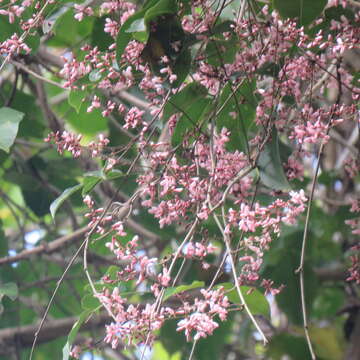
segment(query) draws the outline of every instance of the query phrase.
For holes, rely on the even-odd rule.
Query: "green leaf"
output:
[[[233,42],[229,41],[221,40],[214,40],[207,43],[206,47],[207,63],[214,66],[220,66],[224,63],[231,63],[237,51],[237,49]]]
[[[192,104],[192,106],[184,111],[184,115],[181,116],[177,123],[171,140],[174,147],[182,143],[184,136],[188,132],[194,129],[198,126],[201,127],[200,121],[202,117],[201,116],[207,108],[211,101],[210,99],[200,98],[196,102]],[[198,134],[200,129],[196,129]]]
[[[273,0],[273,7],[279,11],[280,15],[284,18],[298,18],[300,25],[307,25],[317,18],[322,12],[327,4],[327,0]]]
[[[247,134],[254,123],[257,101],[254,95],[255,81],[249,82],[245,79],[243,83],[239,88],[232,90],[230,82],[225,85],[221,94],[219,102],[219,108],[221,109],[218,114],[216,121],[216,126],[219,131],[223,128],[228,129],[231,133],[228,145],[229,150],[235,150],[246,151],[247,149],[248,138]],[[235,120],[232,116],[231,113],[236,114]]]
[[[58,209],[63,203],[66,200],[73,194],[81,188],[82,188],[83,184],[78,184],[63,191],[63,193],[56,199],[51,203],[50,208],[50,212],[53,219],[55,219],[55,215]]]
[[[93,171],[89,171],[84,174],[85,177],[97,177],[103,179],[105,179],[105,176],[102,170],[95,170]]]
[[[163,345],[160,341],[156,341],[152,349],[152,360],[170,360],[170,356],[166,349],[165,349]]]
[[[93,293],[89,294],[86,294],[81,300],[81,305],[84,310],[94,311],[99,309],[102,306],[99,300],[95,297]]]
[[[104,175],[105,179],[108,180],[112,180],[117,179],[124,176],[125,174],[120,170],[114,169],[109,172],[105,174]]]
[[[143,19],[144,16],[147,10],[143,9],[128,18],[122,26],[119,31],[116,40],[116,60],[119,67],[120,67],[121,63],[121,58],[125,49],[129,42],[132,38],[132,33],[128,31],[133,23],[139,20]]]
[[[165,290],[164,301],[165,301],[174,295],[186,291],[197,288],[202,287],[204,287],[205,283],[202,281],[193,281],[193,283],[189,285],[183,285],[176,287],[170,287]]]
[[[294,272],[299,265],[302,241],[303,231],[291,229],[287,234],[284,233],[273,245],[268,254],[268,258],[272,261],[267,260],[261,276],[264,278],[269,278],[275,282],[276,286],[284,284],[285,288],[276,297],[276,301],[280,309],[288,316],[289,320],[296,324],[301,326],[303,323],[301,308],[301,300],[299,282],[299,275]],[[307,246],[307,255],[304,266],[305,289],[306,305],[309,318],[312,317],[313,309],[313,303],[316,295],[319,289],[317,277],[314,272],[315,267],[313,262],[314,244],[314,233],[310,231]]]
[[[68,99],[69,104],[75,109],[78,114],[86,96],[87,92],[82,90],[80,90],[72,89],[69,94]]]
[[[92,70],[89,74],[89,80],[92,82],[98,82],[102,77],[102,73],[98,70]],[[79,112],[79,111],[80,110],[76,111]]]
[[[63,360],[68,360],[71,347],[79,331],[81,326],[88,318],[91,315],[92,311],[88,310],[86,310],[80,314],[78,321],[76,321],[71,330],[68,336],[67,342],[66,343],[63,348]]]
[[[103,173],[100,171],[92,171],[94,172],[89,172],[85,174],[84,173],[83,187],[82,192],[82,196],[83,196],[87,194],[93,190],[96,185],[104,179]]]
[[[270,317],[270,309],[269,304],[265,296],[258,290],[251,287],[245,286],[241,286],[240,288],[245,301],[249,308],[252,314],[260,314],[268,318]],[[223,283],[216,286],[218,287],[223,287],[227,290],[232,290],[228,292],[227,291],[226,295],[230,301],[236,304],[241,304],[240,298],[236,289],[232,283]]]
[[[125,175],[122,171],[115,169],[114,169],[105,174],[102,170],[96,171],[91,171],[84,174],[83,186],[82,193],[83,196],[87,194],[92,191],[95,186],[100,182],[104,180],[112,180],[117,179]]]
[[[282,164],[279,148],[279,141],[276,129],[273,128],[271,137],[271,141],[266,144],[258,159],[258,166],[260,174],[260,177],[264,185],[272,189],[286,191],[291,189],[290,185],[285,175]]]
[[[100,109],[96,108],[92,112],[88,113],[87,108],[89,105],[89,101],[84,101],[80,109],[79,113],[76,113],[75,109],[69,108],[66,103],[63,109],[68,121],[78,132],[83,134],[92,136],[102,131],[106,131],[107,127],[107,119],[103,117]]]
[[[20,122],[17,137],[23,137],[27,138],[34,137],[39,138],[42,142],[44,135],[44,122],[43,115],[40,108],[36,103],[36,98],[29,94],[25,93],[19,89],[17,89],[12,99],[11,106],[12,110],[17,110],[24,114],[23,120]],[[9,81],[4,81],[2,84],[1,91],[5,99],[8,99],[11,95],[13,86]],[[4,100],[0,97],[0,109],[4,104]]]
[[[134,21],[130,24],[129,28],[125,30],[126,33],[143,32],[147,31],[146,30],[146,24],[145,26],[144,18],[141,18]]]
[[[108,18],[108,15],[103,15],[105,16],[95,18],[94,24],[92,29],[91,40],[91,44],[93,47],[97,46],[100,51],[104,51],[108,50],[109,46],[114,42],[113,38],[107,33],[104,32],[105,22],[106,24],[106,18]]]
[[[90,176],[88,176],[84,178],[83,183],[82,196],[86,195],[87,194],[92,191],[97,184],[102,180],[102,178]]]
[[[180,113],[187,110],[189,108],[201,98],[206,96],[207,92],[206,88],[199,84],[195,82],[188,85],[179,92],[171,97],[165,106],[163,114],[162,119],[164,123],[168,120],[170,116],[176,113]]]
[[[153,20],[160,16],[168,14],[176,14],[177,6],[174,0],[151,0],[146,2],[142,10],[139,11],[127,19],[120,29],[116,39],[116,58],[119,68],[121,63],[121,58],[126,47],[131,39],[133,38],[139,41],[146,42],[149,36],[149,23]]]
[[[8,107],[2,107],[0,110],[0,149],[4,150],[5,152],[9,152],[10,148],[14,142],[18,132],[19,124],[22,120],[24,116],[24,113],[18,111]]]
[[[10,282],[8,283],[0,284],[0,300],[5,296],[9,297],[10,299],[14,301],[17,298],[18,294],[18,288],[16,283]]]
[[[65,7],[61,7],[59,10],[52,12],[50,12],[45,19],[43,23],[42,29],[44,34],[47,34],[53,31],[53,29],[56,24],[58,25],[58,20],[68,9],[68,7],[64,6]]]
[[[191,67],[192,58],[191,57],[191,51],[188,49],[184,49],[176,59],[175,63],[173,67],[173,71],[174,73],[177,77],[173,84],[171,85],[174,87],[178,87],[184,82],[190,71]]]
[[[149,25],[151,21],[152,21],[160,16],[171,14],[176,14],[177,12],[177,5],[175,0],[160,0],[153,6],[148,9],[145,14],[144,18],[146,25]]]
[[[293,360],[302,360],[308,358],[309,351],[305,339],[302,337],[281,333],[272,337],[268,347],[266,353],[268,357],[274,360],[281,360],[287,355]]]
[[[335,360],[343,358],[343,350],[338,338],[337,330],[333,327],[328,326],[324,327],[320,327],[310,326],[309,330],[311,339],[314,345],[316,352],[320,359]]]
[[[49,39],[47,43],[51,46],[71,46],[77,44],[79,40],[91,34],[94,21],[94,17],[89,16],[85,16],[81,23],[74,18],[75,12],[73,8],[70,8],[56,18],[55,23],[52,28],[52,29],[56,36]]]

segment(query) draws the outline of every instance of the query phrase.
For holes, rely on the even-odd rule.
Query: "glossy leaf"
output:
[[[268,302],[265,296],[257,289],[246,286],[241,286],[241,291],[244,298],[251,312],[254,314],[262,315],[268,318],[270,317],[270,307]],[[225,290],[227,290],[226,295],[230,301],[236,304],[241,304],[240,298],[236,289],[232,283],[224,283],[217,286],[218,287],[224,287]]]
[[[82,188],[83,185],[81,184],[77,184],[79,185],[76,185],[63,191],[63,192],[58,198],[54,200],[50,206],[50,212],[53,219],[55,219],[56,212],[63,203],[65,201],[73,194],[77,191]]]
[[[84,310],[94,311],[99,309],[101,306],[101,304],[99,300],[91,293],[92,294],[87,294],[83,297],[81,301],[81,305]]]
[[[88,102],[84,102],[80,108],[79,113],[76,113],[75,109],[69,109],[68,107],[67,118],[68,122],[80,133],[93,136],[99,132],[107,130],[107,119],[104,118],[101,113],[101,110],[97,108],[92,111],[93,112],[87,113],[87,107],[91,104]]]
[[[14,142],[18,132],[19,124],[22,120],[24,116],[24,113],[18,111],[8,107],[2,107],[0,110],[0,149],[5,150],[3,151],[9,152],[10,148]]]
[[[188,285],[182,285],[175,287],[170,287],[165,290],[164,301],[177,294],[197,288],[204,287],[205,283],[201,281],[194,281],[192,284]]]
[[[174,65],[173,70],[174,73],[177,77],[173,84],[171,85],[174,87],[178,87],[184,82],[188,75],[190,71],[192,58],[191,57],[191,53],[189,49],[185,48],[181,52],[179,56],[177,57]]]
[[[144,10],[139,11],[133,15],[128,18],[122,26],[119,31],[116,40],[116,58],[118,66],[120,67],[121,63],[121,59],[124,51],[126,47],[132,38],[132,32],[129,32],[130,27],[131,29],[132,24],[139,21],[141,22],[143,19],[146,12],[145,8]]]
[[[149,25],[151,21],[161,16],[171,14],[176,14],[177,12],[177,5],[175,0],[159,0],[156,4],[148,9],[145,14],[144,18],[145,24]]]
[[[183,111],[183,114],[178,121],[175,128],[172,138],[172,145],[177,146],[183,142],[184,137],[188,132],[192,133],[192,131],[196,135],[200,134],[202,125],[200,121],[202,117],[201,116],[204,112],[211,101],[210,99],[200,98],[190,107]]]
[[[311,326],[309,330],[310,334],[312,340],[317,354],[321,359],[333,360],[342,359],[343,350],[340,342],[339,341],[339,337],[337,332],[335,328],[330,326],[318,327]]]
[[[219,132],[223,128],[225,128],[231,132],[230,139],[228,146],[229,150],[236,150],[247,151],[248,147],[248,132],[254,124],[256,106],[257,102],[253,92],[255,85],[254,81],[250,83],[246,80],[244,80],[242,85],[235,89],[230,83],[226,84],[223,89],[220,98],[219,104],[221,104],[217,113],[216,126]]]
[[[273,7],[279,11],[280,15],[284,18],[298,18],[300,25],[306,25],[310,23],[318,17],[324,9],[327,3],[327,0],[273,0]]]
[[[74,45],[83,37],[91,35],[94,19],[93,17],[85,16],[81,22],[77,21],[74,17],[75,14],[74,9],[70,8],[56,18],[55,23],[52,28],[52,30],[56,36],[49,39],[48,44],[55,46],[70,46]]]
[[[276,296],[276,301],[279,307],[288,317],[294,324],[301,325],[303,320],[301,310],[299,282],[299,275],[294,272],[299,265],[303,232],[301,231],[292,230],[292,231],[282,236],[273,247],[270,254],[273,264],[267,264],[262,274],[264,278],[269,278],[273,280],[276,286],[283,284],[287,286]],[[314,272],[314,267],[311,262],[312,256],[314,249],[314,240],[313,242],[314,233],[310,232],[307,244],[307,258],[304,265],[305,287],[305,293],[308,316],[312,316],[312,305],[318,290],[318,281]]]
[[[102,179],[97,177],[88,176],[84,178],[83,183],[82,194],[83,196],[91,192],[94,188]]]
[[[88,92],[77,89],[72,89],[74,90],[71,90],[68,97],[68,101],[71,106],[75,109],[78,114],[86,96],[87,93]]]
[[[68,360],[69,358],[71,347],[77,335],[82,324],[88,319],[92,312],[93,311],[87,310],[86,310],[80,314],[79,318],[74,324],[68,336],[67,341],[63,348],[63,360]]]
[[[207,90],[201,85],[197,83],[193,82],[186,86],[179,92],[171,97],[165,106],[162,118],[163,122],[166,122],[170,116],[176,113],[182,113],[182,111],[185,111],[195,103],[198,99],[203,97],[207,95]]]
[[[268,347],[266,351],[267,356],[274,360],[280,360],[284,358],[284,356],[290,356],[292,360],[302,360],[308,358],[309,352],[305,338],[301,336],[296,336],[288,334],[278,334],[272,338]]]
[[[127,33],[142,32],[146,32],[146,26],[144,20],[144,18],[141,18],[134,21],[130,24],[129,28],[124,31]]]
[[[105,15],[101,17],[97,17],[94,22],[91,35],[91,43],[93,47],[97,46],[97,47],[100,51],[104,51],[108,49],[111,44],[113,44],[114,40],[110,35],[110,34],[103,31],[106,23],[106,19],[109,16]]]
[[[19,125],[17,137],[34,138],[39,138],[42,140],[44,136],[44,128],[45,130],[43,114],[38,106],[37,106],[35,97],[18,89],[12,98],[11,108],[25,114],[22,120]],[[4,97],[4,99],[0,98],[0,107],[6,103],[3,100],[11,97],[13,85],[9,81],[4,81],[2,85],[1,91]]]
[[[258,160],[258,166],[260,173],[260,177],[263,184],[272,189],[285,191],[290,189],[290,185],[286,177],[284,172],[280,154],[279,145],[279,141],[276,129],[274,128],[271,135],[271,140],[265,145],[264,149],[261,153]]]
[[[116,169],[112,169],[112,170],[104,174],[105,179],[108,180],[114,180],[124,176],[125,174],[120,170]]]
[[[95,171],[91,172],[88,172],[84,174],[83,186],[82,190],[82,194],[83,196],[87,194],[92,191],[95,186],[104,179],[104,174],[101,172],[103,171]]]
[[[6,283],[0,284],[0,300],[5,296],[9,297],[11,300],[15,300],[17,298],[18,294],[18,288],[16,284],[17,283],[9,282],[11,283]]]

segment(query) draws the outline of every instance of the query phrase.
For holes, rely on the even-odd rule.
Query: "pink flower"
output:
[[[59,132],[54,133],[54,132],[50,133],[46,139],[44,139],[45,142],[49,142],[53,139],[57,146],[57,150],[61,155],[66,150],[72,153],[73,157],[76,158],[80,156],[81,154],[81,149],[80,140],[82,139],[82,135],[78,135],[65,131],[63,131],[61,135]]]
[[[143,120],[142,121],[142,117],[145,112],[140,110],[136,107],[132,107],[128,112],[126,116],[125,117],[125,123],[124,128],[134,128],[141,124]]]
[[[213,331],[219,326],[209,315],[202,313],[193,313],[188,317],[178,322],[176,331],[184,331],[187,341],[191,341],[191,334],[194,330],[195,333],[194,340],[198,340],[202,337],[205,338],[209,335],[212,335]]]

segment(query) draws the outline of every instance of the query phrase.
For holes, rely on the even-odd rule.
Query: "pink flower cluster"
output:
[[[345,221],[346,224],[350,226],[352,230],[352,234],[356,235],[360,235],[360,215],[359,217],[351,219]],[[351,203],[352,207],[351,205],[350,211],[354,213],[360,213],[360,199],[353,199]]]
[[[120,342],[122,342],[127,345],[132,345],[140,343],[144,343],[149,335],[150,335],[148,342],[151,344],[154,338],[153,332],[159,329],[163,323],[165,315],[156,313],[153,305],[147,304],[145,308],[138,306],[140,305],[135,306],[132,304],[128,305],[126,299],[121,297],[120,292],[118,287],[115,287],[111,293],[107,288],[98,296],[99,300],[109,309],[113,315],[115,322],[105,326],[106,330],[105,342],[110,343],[113,349],[117,348]]]
[[[356,105],[343,105],[341,96],[345,90],[351,92],[351,100],[359,100],[360,92],[352,75],[346,68],[342,58],[347,50],[359,47],[359,14],[351,23],[344,17],[331,23],[330,33],[326,34],[321,30],[310,36],[293,20],[282,20],[276,12],[269,13],[269,6],[262,7],[263,23],[252,17],[238,17],[227,31],[215,35],[224,42],[234,36],[241,49],[225,60],[218,56],[221,66],[215,66],[206,50],[215,37],[208,33],[219,17],[207,1],[195,0],[190,2],[191,13],[182,19],[182,27],[186,32],[194,34],[199,42],[191,73],[186,82],[194,81],[205,87],[208,93],[207,99],[219,99],[224,93],[224,86],[230,84],[242,113],[244,102],[256,111],[253,127],[249,128],[249,154],[239,151],[229,151],[230,133],[226,128],[218,129],[212,124],[201,126],[194,121],[194,126],[183,135],[181,146],[173,150],[169,140],[156,142],[152,136],[157,115],[161,118],[164,100],[182,90],[173,88],[177,76],[168,57],[164,55],[158,63],[163,66],[156,75],[141,57],[146,44],[135,40],[129,42],[120,60],[116,58],[116,43],[111,44],[105,52],[86,44],[81,48],[83,56],[64,59],[66,63],[60,73],[66,79],[65,86],[76,89],[81,78],[94,75],[92,86],[111,95],[110,99],[97,92],[87,110],[101,109],[105,118],[117,111],[124,116],[123,128],[139,135],[136,139],[144,171],[137,179],[141,195],[142,204],[158,221],[161,228],[174,223],[187,230],[190,223],[204,225],[214,216],[222,217],[218,235],[239,241],[234,253],[240,284],[264,287],[266,294],[276,295],[283,287],[275,287],[273,280],[261,278],[260,272],[264,256],[274,238],[280,235],[282,225],[294,225],[305,209],[307,199],[303,190],[280,194],[269,193],[276,199],[265,204],[252,199],[258,189],[253,174],[237,177],[255,162],[253,155],[261,151],[270,128],[275,127],[280,135],[289,139],[295,149],[284,164],[287,176],[291,180],[304,178],[302,158],[313,145],[328,142],[330,129],[349,119],[355,123]],[[180,294],[181,304],[174,307],[160,304],[164,289],[174,284],[172,271],[173,267],[167,265],[168,259],[161,261],[140,248],[138,235],[131,238],[123,220],[117,221],[102,208],[96,208],[93,200],[88,195],[83,199],[88,208],[89,227],[96,227],[96,233],[103,234],[109,229],[114,234],[106,246],[121,263],[115,279],[104,276],[103,281],[107,286],[98,297],[113,318],[113,322],[106,327],[105,341],[115,348],[122,342],[126,344],[150,343],[166,319],[183,318],[178,322],[177,331],[183,331],[188,341],[210,336],[218,326],[216,319],[226,320],[229,302],[222,289],[201,291],[203,298],[190,302]],[[97,7],[75,4],[75,19],[81,21],[86,16],[109,14],[105,20],[104,31],[115,39],[124,21],[135,12],[135,4],[124,1],[102,1]],[[170,254],[168,258],[175,262],[179,258],[203,261],[206,256],[216,251],[207,239],[201,238],[197,227],[179,251]],[[145,112],[134,105],[128,109],[114,98],[118,93],[135,85],[143,93],[155,122],[146,122]],[[118,283],[132,281],[136,289],[140,286],[150,288],[156,300],[153,304],[134,305],[121,295]],[[46,141],[55,141],[59,154],[69,150],[75,158],[82,154],[81,136],[65,132],[50,133]],[[31,49],[15,34],[0,45],[0,55],[28,53]],[[101,155],[110,141],[101,134],[98,142],[92,142],[87,146],[93,157]],[[7,10],[0,10],[0,15],[8,16],[11,23],[30,2],[25,0],[19,8],[11,3]],[[352,254],[349,280],[360,283],[359,256]],[[330,87],[339,91],[337,105],[328,105],[324,98]],[[234,123],[241,115],[238,108],[232,106],[227,114],[220,114]],[[173,114],[168,121],[169,131],[172,135],[183,112]],[[357,176],[360,164],[354,160],[345,167],[352,177]],[[347,221],[354,235],[360,234],[360,220],[356,218]],[[107,159],[106,171],[110,170],[118,161],[111,157]],[[256,93],[252,100],[248,101],[247,92]],[[360,207],[354,203],[351,211],[358,212]]]
[[[214,145],[213,149],[205,142],[205,138],[200,137],[194,148],[194,153],[196,160],[194,164],[186,165],[180,165],[176,157],[171,157],[168,151],[150,152],[150,160],[153,167],[160,165],[166,165],[161,178],[158,182],[159,186],[155,186],[155,176],[152,172],[139,177],[138,181],[142,188],[142,195],[145,199],[142,204],[150,208],[149,212],[159,219],[159,223],[161,227],[177,221],[191,211],[196,209],[197,216],[201,219],[207,219],[210,213],[209,206],[205,203],[209,195],[213,204],[220,200],[222,191],[233,179],[239,171],[247,166],[247,159],[244,153],[236,151],[232,153],[227,151],[225,147],[229,139],[229,132],[224,128],[220,134],[214,136]],[[232,193],[237,195],[237,200],[240,201],[249,195],[248,191],[251,186],[251,179],[246,177],[239,180],[235,185]],[[166,196],[168,200],[162,200],[158,204],[154,204],[157,192],[162,199]],[[198,173],[199,168],[205,171],[206,176],[200,177]],[[215,167],[212,158],[213,154],[215,158]]]
[[[58,130],[56,133],[52,132],[48,134],[47,138],[44,139],[45,142],[49,142],[54,141],[57,146],[57,150],[59,154],[63,154],[65,150],[69,151],[75,159],[80,156],[84,147],[81,146],[80,142],[82,138],[82,135],[78,135],[64,130],[61,134]],[[87,146],[91,152],[91,156],[94,157],[101,155],[102,150],[108,145],[109,141],[103,134],[98,135],[99,141],[97,142],[91,141]]]
[[[213,333],[213,332],[219,325],[213,318],[218,315],[221,321],[225,321],[228,313],[227,307],[228,308],[230,304],[227,297],[224,294],[224,288],[220,288],[216,290],[209,291],[202,289],[201,292],[205,300],[199,300],[196,298],[192,308],[192,312],[177,324],[177,331],[184,331],[187,341],[191,341],[192,339],[197,340],[201,338],[205,338]],[[184,307],[189,312],[188,304],[184,302]]]
[[[75,158],[79,157],[81,154],[82,149],[80,144],[81,138],[82,140],[82,135],[78,135],[65,131],[64,130],[61,134],[58,130],[56,133],[52,132],[48,134],[47,138],[44,139],[45,143],[46,142],[54,141],[57,146],[57,150],[61,155],[66,150],[70,152],[73,156]]]
[[[137,278],[136,284],[139,285],[150,276],[155,277],[155,265],[158,259],[154,258],[149,258],[140,251],[138,249],[139,236],[135,236],[124,246],[118,241],[117,237],[118,236],[125,236],[126,234],[123,229],[123,223],[116,223],[111,228],[117,232],[117,236],[114,236],[113,236],[111,241],[105,245],[115,254],[116,258],[126,262],[126,266],[117,273],[118,280],[127,281]]]
[[[360,285],[360,262],[359,255],[355,254],[357,255],[354,255],[350,256],[351,265],[348,271],[350,275],[346,280],[349,281],[353,281],[357,284]],[[358,247],[354,247],[354,249],[360,250],[360,249],[359,245]]]
[[[109,144],[110,140],[107,138],[102,134],[101,133],[98,137],[98,142],[91,141],[87,146],[91,152],[91,156],[94,157],[96,157],[100,155],[105,147]]]
[[[359,240],[356,245],[352,246],[350,250],[353,254],[350,257],[351,265],[348,270],[350,276],[345,280],[350,281],[354,281],[358,284],[360,284],[360,260],[359,256],[360,246]],[[352,233],[356,236],[360,235],[360,217],[351,219],[347,220],[344,222],[352,228]],[[354,213],[360,213],[360,199],[354,199],[351,203],[350,211]]]
[[[100,208],[94,208],[95,202],[91,199],[90,195],[86,195],[83,200],[84,204],[85,203],[89,210],[89,212],[84,215],[85,218],[89,218],[90,220],[88,224],[89,229],[93,228],[95,225],[96,229],[96,232],[100,234],[104,234],[105,232],[105,227],[111,220],[112,222],[112,216],[110,215],[105,215],[104,217],[104,208],[100,207]]]
[[[91,67],[84,62],[82,61],[77,61],[74,59],[68,60],[66,57],[62,59],[66,62],[65,63],[62,70],[60,71],[60,75],[61,75],[67,80],[64,84],[65,87],[70,87],[79,79],[86,75],[91,71]]]
[[[297,192],[291,191],[289,194],[291,198],[287,201],[277,199],[271,204],[267,206],[262,206],[256,202],[251,208],[249,205],[242,203],[239,210],[229,209],[228,214],[228,223],[225,228],[225,233],[230,234],[238,228],[240,230],[248,235],[244,240],[242,244],[242,249],[245,254],[238,259],[242,263],[241,272],[239,277],[240,283],[245,284],[254,283],[260,279],[259,271],[263,261],[264,252],[268,249],[274,235],[280,236],[280,227],[281,223],[293,225],[298,217],[305,209],[306,198],[303,190]],[[264,286],[271,292],[270,288]]]
[[[115,321],[106,326],[106,333],[105,342],[110,343],[114,349],[122,342],[125,344],[132,344],[145,343],[147,338],[150,345],[155,338],[154,331],[159,330],[163,324],[165,320],[179,317],[180,316],[185,318],[178,322],[177,331],[184,331],[188,342],[193,338],[196,340],[202,337],[204,338],[212,334],[219,325],[214,319],[217,315],[221,321],[226,320],[229,304],[228,298],[224,295],[224,289],[220,288],[216,290],[201,290],[204,299],[200,300],[196,297],[192,305],[188,301],[184,301],[182,305],[175,310],[168,306],[162,306],[160,311],[156,311],[154,305],[147,304],[144,306],[128,304],[126,299],[120,296],[119,288],[115,287],[111,293],[107,288],[98,297],[99,299],[113,315]]]
[[[1,43],[0,44],[0,55],[11,55],[18,54],[22,52],[23,52],[28,55],[31,51],[31,50],[25,42],[24,42],[16,33],[11,36],[11,38],[6,40]]]
[[[143,122],[142,118],[145,112],[140,110],[136,107],[132,107],[127,113],[124,120],[125,120],[125,123],[124,128],[128,129],[129,128],[135,128],[143,123]]]
[[[184,253],[186,258],[198,258],[202,259],[203,258],[209,254],[211,254],[215,252],[217,248],[211,244],[209,244],[206,246],[202,243],[198,242],[192,243],[194,242],[189,242],[189,243],[185,245]]]
[[[83,5],[77,4],[75,4],[74,7],[76,13],[74,16],[75,19],[79,21],[82,21],[85,15],[86,16],[92,16],[94,13],[92,8],[88,6],[87,7]]]

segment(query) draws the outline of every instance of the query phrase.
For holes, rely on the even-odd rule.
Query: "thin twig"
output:
[[[39,20],[41,20],[43,12],[44,12],[47,6],[51,1],[49,0],[47,0],[43,7],[42,7],[36,15],[30,27],[20,36],[19,41],[20,43],[24,41],[32,29],[36,27]],[[10,52],[6,57],[3,62],[0,66],[0,73],[2,70],[5,66],[11,59],[12,53]]]
[[[347,3],[358,8],[360,8],[360,2],[359,2],[352,0],[347,0]]]
[[[77,257],[80,253],[86,242],[86,240],[84,240],[69,262],[60,278],[59,279],[51,297],[48,303],[47,307],[38,327],[37,331],[35,333],[34,338],[31,349],[29,360],[31,360],[33,355],[34,351],[38,338],[40,332],[43,326],[51,306],[57,293],[59,288],[66,276],[69,270]]]
[[[310,196],[309,199],[306,217],[303,236],[301,253],[300,264],[294,273],[299,273],[300,279],[300,284],[301,302],[303,319],[303,323],[305,334],[306,339],[311,356],[312,360],[316,360],[316,356],[313,349],[308,329],[307,313],[306,308],[305,298],[304,277],[304,266],[306,246],[308,237],[308,229],[311,209],[315,188],[317,177],[320,167],[320,160],[324,145],[324,142],[322,142],[320,147],[319,152],[316,168],[313,176]]]
[[[22,70],[36,78],[42,81],[50,84],[65,90],[68,90],[64,86],[59,83],[52,80],[44,77],[32,70],[23,64],[14,60],[11,60],[10,63],[16,67]]]
[[[213,217],[216,223],[222,234],[225,244],[227,251],[228,257],[230,261],[233,276],[235,284],[236,289],[240,299],[241,303],[256,329],[259,333],[263,340],[264,345],[267,345],[268,341],[265,335],[261,329],[259,325],[249,308],[242,293],[237,275],[234,261],[232,253],[228,236],[224,232],[224,230],[217,215],[214,212]]]

